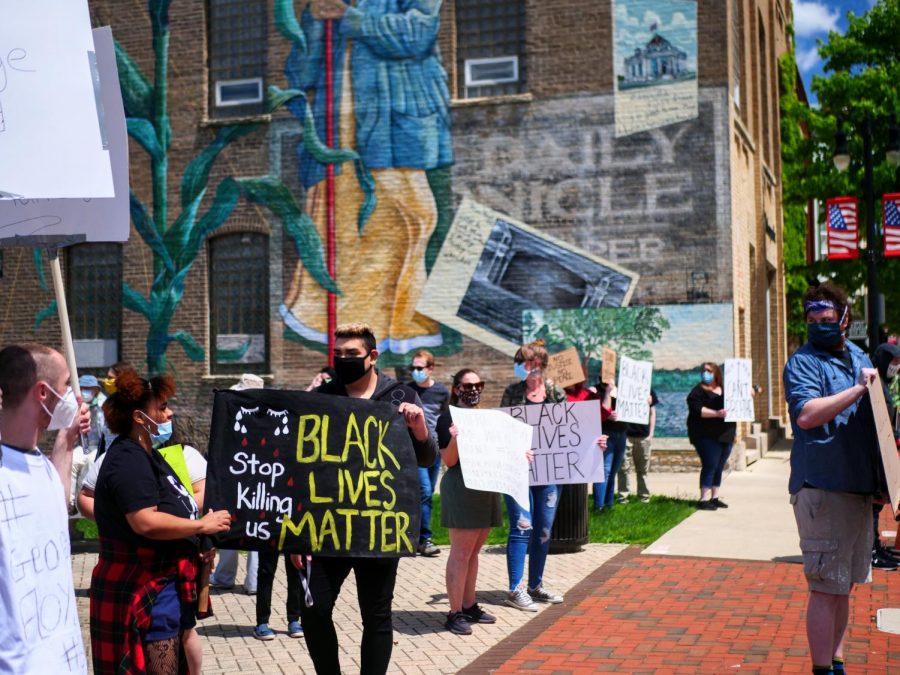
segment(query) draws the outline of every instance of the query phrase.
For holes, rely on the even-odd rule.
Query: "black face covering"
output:
[[[460,390],[458,396],[460,401],[471,407],[475,407],[479,405],[481,398],[481,391],[475,390]]]
[[[372,366],[366,367],[365,362],[369,355],[361,357],[335,357],[333,367],[335,371],[337,381],[341,384],[346,386],[357,381],[368,373]]]

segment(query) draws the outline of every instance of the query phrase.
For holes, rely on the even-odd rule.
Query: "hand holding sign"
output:
[[[752,361],[748,359],[727,359],[724,363],[724,410],[720,411],[720,416],[729,422],[739,422],[744,421],[751,422],[755,420],[753,400],[754,395],[752,384]]]
[[[211,509],[200,519],[201,529],[200,534],[205,535],[214,535],[229,531],[231,524],[231,516],[227,510],[214,511]]]

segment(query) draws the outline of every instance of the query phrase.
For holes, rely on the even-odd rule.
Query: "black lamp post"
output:
[[[873,123],[871,113],[867,111],[862,124],[856,129],[862,135],[863,145],[864,179],[863,187],[866,218],[866,257],[868,277],[867,286],[868,326],[868,339],[870,353],[878,346],[880,337],[880,327],[883,322],[878,290],[877,269],[879,250],[876,242],[878,236],[874,214],[875,203],[873,169]],[[846,171],[849,167],[851,159],[848,148],[847,135],[839,121],[835,142],[834,165],[840,171]],[[900,164],[900,129],[897,124],[896,117],[891,115],[886,161],[895,168]]]

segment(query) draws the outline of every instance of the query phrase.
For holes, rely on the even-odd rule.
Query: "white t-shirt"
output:
[[[182,447],[190,480],[192,485],[206,478],[207,461],[200,452],[191,446],[186,445]],[[91,465],[82,483],[82,488],[94,491],[99,474],[100,468],[106,453],[102,457]]]
[[[87,665],[78,618],[72,575],[68,527],[63,488],[55,468],[44,455],[23,452],[3,445],[0,469],[0,609],[0,673],[87,673]]]

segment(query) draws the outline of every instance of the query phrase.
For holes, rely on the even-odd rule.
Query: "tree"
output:
[[[866,270],[864,261],[819,261],[807,266],[805,260],[805,216],[803,209],[809,199],[824,200],[835,195],[863,195],[862,139],[857,129],[868,113],[874,120],[874,183],[876,199],[875,223],[881,220],[879,195],[898,191],[898,172],[884,160],[887,141],[887,121],[900,107],[900,0],[882,0],[862,16],[848,15],[848,28],[844,36],[832,31],[826,42],[820,42],[819,53],[825,60],[826,76],[813,78],[812,88],[819,100],[819,108],[810,108],[799,101],[795,89],[796,68],[793,53],[783,56],[780,66],[782,96],[781,100],[785,255],[791,332],[805,335],[799,298],[808,282],[817,277],[829,277],[852,292],[865,285]],[[878,268],[879,286],[886,297],[886,321],[889,326],[900,327],[900,261],[889,259],[880,261]],[[841,174],[833,166],[834,139],[840,119],[847,129],[852,161],[849,171]],[[860,202],[860,222],[865,223],[865,204]]]

